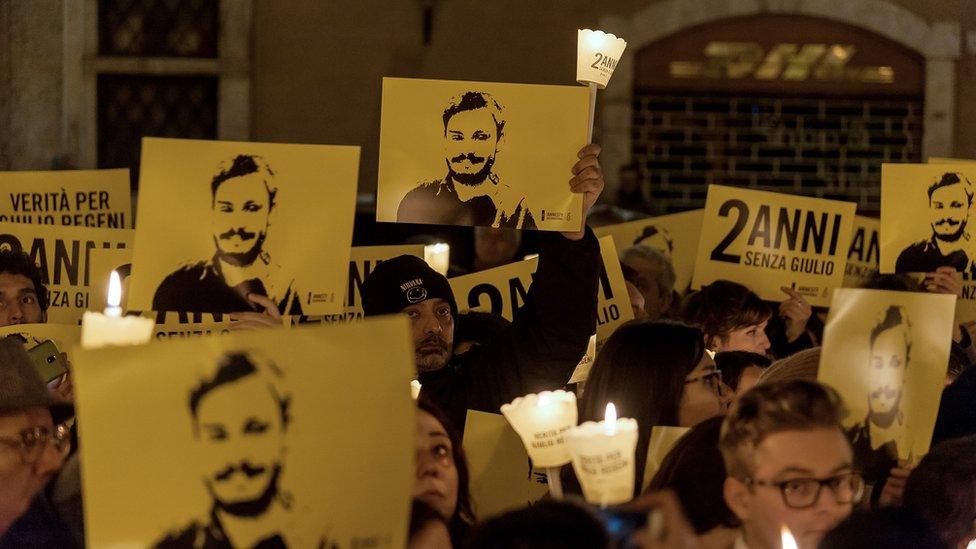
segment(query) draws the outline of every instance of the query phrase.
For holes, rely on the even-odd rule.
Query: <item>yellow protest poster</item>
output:
[[[514,317],[514,311],[523,305],[538,264],[538,257],[490,269],[449,279],[459,310],[479,310],[499,315],[511,321]],[[599,239],[603,264],[598,295],[598,324],[596,328],[596,347],[599,348],[618,326],[634,318],[632,309],[612,237],[606,236]]]
[[[357,182],[359,147],[280,144],[144,138],[140,172],[139,213],[128,307],[133,309],[225,313],[264,309],[246,299],[252,293],[267,296],[283,314],[329,314],[341,312],[347,276]]]
[[[217,313],[154,312],[156,313],[142,313],[141,316],[154,319],[156,325],[153,332],[152,341],[163,341],[215,335],[226,335],[231,333],[231,322],[228,314]],[[286,318],[282,328],[287,329],[291,326]]]
[[[671,259],[676,275],[675,290],[680,294],[686,293],[691,284],[694,270],[704,211],[700,209],[637,220],[625,223],[594,228],[595,234],[600,237],[608,235],[612,236],[617,250],[622,254],[628,247],[639,244],[659,250]]]
[[[720,279],[730,280],[747,286],[765,300],[780,302],[784,297],[781,286],[791,287],[814,306],[828,306],[830,290],[842,286],[856,205],[852,203],[715,185],[710,185],[705,210],[694,275],[692,287],[696,289]]]
[[[132,248],[118,249],[104,249],[98,248],[91,251],[89,259],[89,276],[91,283],[91,289],[88,310],[100,312],[104,310],[107,304],[110,275],[112,271],[118,272],[122,285],[122,300],[120,304],[125,311],[131,271],[132,253]]]
[[[849,412],[843,424],[854,447],[856,465],[870,482],[885,476],[896,459],[917,461],[928,451],[947,371],[956,296],[941,294],[855,289],[838,289],[834,293],[826,325],[818,375],[818,380],[839,391]]]
[[[94,283],[90,276],[90,253],[96,249],[132,249],[133,231],[129,229],[104,229],[80,227],[35,225],[15,223],[0,223],[0,248],[26,252],[40,269],[43,282],[49,291],[49,307],[47,311],[47,322],[73,324],[79,322],[84,311],[88,308],[92,290],[101,287],[101,282]]]
[[[969,223],[974,190],[972,182],[976,179],[976,162],[950,164],[882,164],[880,267],[882,273],[932,272],[942,266],[950,266],[961,272],[971,272],[976,254],[976,246]]]
[[[361,290],[363,282],[376,266],[383,261],[402,255],[411,255],[424,258],[424,245],[417,245],[367,246],[360,246],[352,247],[349,261],[348,282],[345,292],[345,307],[342,313],[327,315],[294,317],[294,321],[299,324],[318,323],[345,322],[362,319],[364,315],[361,298]]]
[[[132,227],[132,207],[129,172],[126,168],[105,170],[81,170],[0,172],[0,222],[124,229]]]
[[[393,78],[383,78],[376,221],[567,231],[579,231],[583,225],[581,196],[570,191],[571,168],[578,159],[577,153],[587,142],[588,91],[583,87]]]
[[[404,547],[414,476],[414,407],[407,384],[414,374],[413,349],[406,317],[390,317],[357,323],[286,330],[269,330],[151,344],[74,352],[76,404],[85,439],[81,449],[87,547],[175,547],[227,543],[235,547]]]
[[[80,343],[81,329],[80,325],[38,323],[36,324],[19,324],[0,327],[0,339],[16,333],[25,339],[25,347],[30,348],[47,340],[52,340],[60,351],[66,352]]]
[[[873,273],[878,271],[880,249],[879,244],[880,220],[863,216],[855,216],[853,229],[844,278],[843,286],[851,288],[861,287]]]
[[[647,489],[656,473],[659,471],[663,463],[664,459],[680,438],[684,436],[691,429],[686,427],[668,426],[653,426],[647,452],[642,487],[642,492]]]
[[[541,499],[548,491],[545,472],[532,469],[530,460],[518,435],[502,415],[468,410],[463,441],[464,452],[468,459],[471,496],[476,503],[479,517],[488,517],[504,512],[524,507]]]

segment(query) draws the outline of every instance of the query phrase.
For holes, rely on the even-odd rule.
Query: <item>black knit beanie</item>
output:
[[[382,262],[374,268],[364,281],[361,291],[362,302],[365,316],[400,313],[407,306],[434,298],[441,298],[449,303],[453,317],[457,319],[457,305],[451,288],[446,277],[435,271],[421,258],[410,255],[402,255]]]

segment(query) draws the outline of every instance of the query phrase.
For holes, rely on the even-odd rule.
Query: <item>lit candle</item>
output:
[[[972,539],[967,545],[967,549],[976,549],[976,539]]]
[[[424,247],[424,258],[430,267],[441,274],[446,276],[448,272],[450,264],[450,246],[445,243],[437,243],[432,245],[428,245]]]
[[[534,466],[546,469],[548,487],[553,498],[559,500],[563,497],[558,468],[571,461],[571,457],[566,442],[566,433],[577,424],[576,398],[574,393],[561,390],[526,395],[502,406],[500,411],[519,435]]]
[[[588,502],[602,506],[623,503],[633,498],[635,478],[635,455],[637,440],[637,421],[630,418],[617,418],[615,406],[610,402],[606,407],[605,420],[600,422],[589,421],[571,429],[567,435],[567,439],[574,469],[582,487],[584,496]]]
[[[798,549],[797,544],[791,532],[785,524],[781,526],[781,539],[782,549]]]
[[[155,325],[152,319],[129,316],[123,317],[121,313],[121,280],[114,270],[111,274],[108,295],[108,305],[103,313],[86,311],[83,316],[81,340],[82,347],[88,349],[114,345],[126,345],[143,344],[150,340]]]
[[[590,98],[590,105],[588,123],[588,143],[592,141],[592,133],[595,111],[595,105],[597,89],[605,89],[626,47],[626,41],[611,34],[598,30],[578,29],[577,64],[577,82],[589,86]]]

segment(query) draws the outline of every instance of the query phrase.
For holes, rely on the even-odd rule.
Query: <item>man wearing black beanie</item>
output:
[[[361,291],[365,316],[401,313],[409,315],[412,320],[416,364],[422,388],[420,396],[443,408],[457,427],[463,431],[467,409],[498,413],[501,405],[528,393],[564,387],[584,353],[589,339],[596,329],[597,290],[602,263],[598,241],[590,229],[575,233],[541,233],[538,267],[524,305],[516,312],[513,323],[492,339],[460,355],[453,354],[454,329],[458,308],[448,280],[415,256],[401,256],[380,263],[365,280]],[[569,183],[572,191],[583,195],[583,219],[604,189],[603,175],[597,159],[601,147],[591,144],[580,150]]]

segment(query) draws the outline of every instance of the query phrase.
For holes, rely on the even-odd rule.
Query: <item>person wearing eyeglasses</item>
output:
[[[841,424],[844,411],[840,398],[834,390],[813,381],[796,380],[758,385],[742,396],[732,407],[723,424],[720,445],[727,472],[723,497],[742,524],[735,544],[735,549],[780,549],[782,545],[782,528],[787,528],[800,549],[815,549],[828,532],[848,516],[864,494],[864,480],[854,467],[853,451]]]
[[[43,494],[42,490],[60,469],[68,450],[68,429],[61,423],[73,414],[72,406],[48,390],[36,371],[18,338],[11,336],[0,341],[0,548],[15,547],[75,547],[76,543]]]

